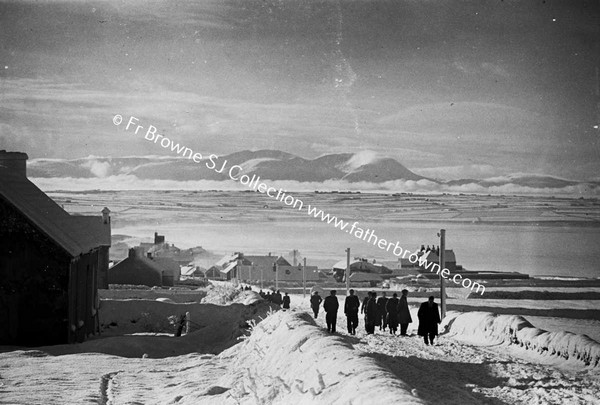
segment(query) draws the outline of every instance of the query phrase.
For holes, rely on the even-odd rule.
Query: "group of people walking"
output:
[[[385,331],[389,328],[389,333],[395,336],[398,330],[398,325],[400,325],[400,336],[406,336],[408,327],[412,320],[407,300],[408,290],[404,289],[399,299],[397,293],[393,293],[392,298],[387,298],[384,291],[381,297],[377,298],[377,294],[373,291],[369,292],[362,302],[361,311],[365,318],[365,327],[367,334],[374,334],[376,328],[378,327],[380,331]]]
[[[344,303],[344,313],[347,319],[347,330],[350,335],[355,335],[359,322],[359,312],[364,315],[365,329],[368,334],[374,334],[377,326],[381,332],[389,329],[389,334],[396,335],[400,325],[400,336],[407,336],[407,329],[412,320],[407,300],[408,290],[403,290],[400,299],[395,292],[389,299],[384,291],[378,299],[376,292],[372,291],[364,298],[361,305],[360,301],[354,290],[350,289]],[[435,338],[438,334],[438,325],[441,321],[438,306],[434,301],[434,297],[430,296],[428,301],[422,303],[417,313],[419,321],[418,335],[423,337],[425,344],[433,344]],[[323,302],[323,308],[326,313],[326,321],[328,332],[335,333],[336,329],[337,314],[339,306],[336,290],[331,290],[329,295],[323,300],[318,292],[314,292],[310,299],[311,306],[315,318],[317,318],[321,302]]]
[[[264,299],[274,304],[282,306],[283,309],[290,309],[290,304],[291,300],[287,292],[282,296],[280,290],[273,292],[270,291],[264,292],[261,289],[258,294]]]

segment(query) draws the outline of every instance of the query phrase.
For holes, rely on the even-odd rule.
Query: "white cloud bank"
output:
[[[452,186],[425,180],[413,181],[397,180],[381,183],[359,182],[350,182],[343,180],[330,180],[322,182],[274,181],[264,180],[264,183],[277,189],[281,188],[290,192],[335,191],[348,191],[370,193],[412,193],[427,194],[446,193],[487,194],[550,195],[559,195],[568,197],[591,196],[600,196],[600,188],[596,185],[582,184],[558,188],[533,188],[510,183],[496,186],[486,187],[473,183]],[[30,178],[37,186],[46,191],[126,190],[248,190],[246,186],[230,180],[222,181],[205,180],[191,181],[162,180],[154,179],[140,179],[133,175],[111,175],[106,177],[88,178]]]

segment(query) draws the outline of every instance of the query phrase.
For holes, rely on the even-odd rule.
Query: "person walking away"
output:
[[[330,295],[326,297],[323,303],[323,307],[326,314],[326,320],[328,332],[332,333],[336,333],[336,328],[337,312],[339,307],[339,303],[336,294],[336,290],[331,290]]]
[[[364,314],[365,329],[368,334],[369,332],[369,326],[367,314],[367,307],[369,302],[371,298],[371,292],[368,292],[366,296],[363,300],[361,308],[361,313]]]
[[[430,296],[428,301],[422,303],[418,311],[419,326],[418,329],[418,335],[423,336],[426,345],[430,344],[434,345],[434,339],[438,334],[438,324],[441,323],[438,306],[434,301],[434,297]]]
[[[277,290],[275,294],[273,296],[273,303],[275,303],[277,305],[281,306],[282,302],[282,296],[280,292],[280,290]]]
[[[371,294],[370,291],[365,297],[362,302],[361,309],[361,314],[365,314],[367,303],[370,298]]]
[[[376,293],[372,291],[369,293],[370,297],[367,303],[367,306],[365,312],[365,328],[368,334],[374,334],[378,315],[378,310],[376,302]]]
[[[385,330],[387,326],[387,314],[386,307],[388,299],[385,292],[382,292],[382,296],[377,300],[378,314],[378,322],[379,330],[381,330],[385,331]]]
[[[399,301],[397,297],[397,293],[393,293],[392,298],[388,300],[386,304],[387,320],[387,324],[389,325],[390,333],[391,334],[395,335],[397,331],[398,325],[398,307]]]
[[[348,333],[352,335],[356,335],[356,329],[358,326],[358,313],[360,305],[360,301],[358,296],[354,295],[354,290],[350,288],[349,292],[349,296],[346,297],[345,301],[344,312],[347,318],[347,323]]]
[[[290,309],[290,303],[291,301],[289,296],[287,292],[286,292],[282,300],[283,302],[283,310]]]
[[[319,295],[318,291],[315,291],[313,295],[312,295],[310,299],[311,307],[313,311],[315,320],[318,317],[319,307],[322,301],[322,299]]]
[[[400,325],[400,336],[407,336],[407,331],[409,323],[412,323],[412,318],[410,313],[410,309],[407,300],[408,290],[403,289],[401,298],[399,299],[398,308],[398,321]]]

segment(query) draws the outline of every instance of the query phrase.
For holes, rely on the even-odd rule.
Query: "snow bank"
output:
[[[594,291],[585,291],[567,292],[549,291],[545,290],[541,291],[529,290],[524,290],[520,291],[488,291],[483,295],[471,292],[468,298],[486,300],[491,299],[528,300],[600,300],[600,292]]]
[[[247,334],[251,324],[266,316],[274,306],[262,300],[247,296],[242,300],[250,304],[235,303],[228,305],[221,305],[192,303],[182,304],[148,300],[102,300],[99,313],[102,333],[81,344],[51,346],[40,349],[52,354],[87,353],[101,353],[133,358],[138,357],[162,358],[195,352],[216,354],[238,343],[240,337]],[[190,313],[190,333],[180,337],[174,337],[175,327],[168,318],[185,314]]]
[[[499,315],[487,312],[470,312],[466,313],[450,312],[444,320],[443,326],[448,330],[449,334],[464,340],[480,343],[516,345],[526,350],[534,352],[540,355],[578,362],[582,365],[593,368],[600,367],[600,344],[587,336],[566,332],[550,332],[534,327],[531,323],[521,316],[515,315]]]
[[[251,337],[224,352],[218,357],[231,364],[231,372],[218,380],[216,387],[229,387],[227,395],[240,403],[283,404],[329,404],[370,403],[376,398],[378,403],[393,403],[422,404],[421,400],[411,394],[410,388],[372,358],[359,354],[342,337],[330,335],[316,325],[307,313],[279,312],[272,315],[254,327]],[[215,404],[220,400],[215,397]]]
[[[160,298],[168,298],[176,302],[182,303],[185,302],[200,302],[206,295],[206,291],[202,289],[193,290],[177,289],[99,289],[99,294],[101,299],[147,299],[152,300]]]
[[[203,297],[202,303],[208,303],[220,305],[224,305],[234,303],[240,303],[246,305],[252,304],[262,300],[259,294],[253,291],[240,290],[230,285],[222,284],[214,284],[209,287],[204,298]]]

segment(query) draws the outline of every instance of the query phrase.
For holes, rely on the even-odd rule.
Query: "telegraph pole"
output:
[[[440,284],[441,306],[441,318],[444,318],[446,314],[446,303],[445,282],[442,276],[442,271],[445,267],[445,229],[440,229],[440,245],[439,264],[441,268],[440,273]]]
[[[275,290],[277,291],[279,289],[278,286],[278,269],[279,265],[276,263],[275,264]]]
[[[264,287],[263,286],[263,271],[264,269],[261,265],[261,272],[260,285],[261,291]]]
[[[349,293],[350,285],[350,279],[349,281],[350,273],[350,248],[348,248],[346,249],[347,257],[347,263],[345,275],[346,289],[346,297]]]
[[[302,269],[303,275],[303,298],[307,297],[306,296],[306,257],[304,257],[303,262],[303,271]]]

